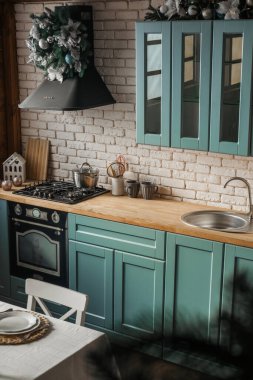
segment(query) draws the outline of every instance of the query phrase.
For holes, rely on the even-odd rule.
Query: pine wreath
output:
[[[73,21],[70,16],[68,7],[61,7],[61,9],[55,12],[47,8],[41,15],[37,15],[31,14],[33,24],[29,34],[29,38],[25,41],[30,51],[28,63],[32,63],[37,67],[43,70],[48,80],[57,80],[61,82],[67,78],[72,78],[75,74],[82,78],[88,65],[91,54],[86,25],[79,21]]]

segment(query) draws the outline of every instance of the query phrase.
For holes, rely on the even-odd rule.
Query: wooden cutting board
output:
[[[43,180],[47,179],[48,158],[49,152],[49,141],[44,139],[39,139],[29,138],[27,144],[25,159],[26,159],[26,178],[29,180]]]

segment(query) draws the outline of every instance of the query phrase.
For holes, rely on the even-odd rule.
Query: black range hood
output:
[[[92,54],[89,65],[82,78],[76,76],[72,78],[65,79],[62,83],[56,80],[52,81],[45,79],[39,87],[32,92],[19,106],[19,108],[24,109],[51,110],[64,110],[68,111],[75,110],[82,110],[111,104],[115,103],[115,101],[94,65],[94,53]],[[87,26],[90,45],[92,53],[93,53],[93,33],[92,10],[92,6],[69,6],[71,17],[75,20],[85,20],[85,25]]]

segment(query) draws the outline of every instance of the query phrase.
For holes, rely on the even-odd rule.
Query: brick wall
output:
[[[100,182],[109,187],[106,168],[109,163],[115,160],[117,154],[124,154],[129,164],[129,169],[137,174],[140,180],[153,180],[159,187],[159,194],[164,197],[239,210],[245,211],[247,199],[244,185],[239,182],[233,182],[226,189],[222,188],[226,180],[235,175],[245,177],[253,187],[253,159],[227,155],[141,145],[137,145],[135,139],[135,21],[143,18],[148,6],[148,0],[91,0],[84,3],[93,5],[94,24],[95,64],[117,102],[115,105],[74,112],[42,111],[38,112],[22,111],[22,143],[24,152],[28,137],[39,137],[49,139],[51,143],[49,166],[49,176],[71,178],[71,172],[74,167],[86,161],[100,169]],[[22,101],[41,81],[44,75],[27,62],[28,52],[24,42],[28,35],[31,25],[30,13],[42,13],[44,5],[53,9],[55,5],[79,4],[73,1],[63,2],[57,3],[22,3],[15,6],[16,18],[20,97]],[[152,0],[152,6],[162,2]]]

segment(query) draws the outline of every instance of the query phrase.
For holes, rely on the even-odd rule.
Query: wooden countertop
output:
[[[42,207],[98,218],[119,222],[180,234],[216,241],[253,248],[253,233],[228,233],[187,226],[180,219],[183,214],[188,212],[200,210],[221,210],[223,209],[182,202],[157,198],[152,200],[145,200],[141,198],[130,198],[127,196],[113,196],[109,193],[84,201],[74,205],[70,205],[13,194],[12,191],[5,191],[0,187],[0,199],[2,199]]]

